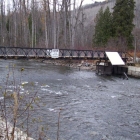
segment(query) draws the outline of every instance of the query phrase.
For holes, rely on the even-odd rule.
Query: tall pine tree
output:
[[[116,0],[116,3],[113,9],[114,9],[113,14],[113,29],[114,37],[118,40],[119,40],[121,48],[124,49],[126,49],[125,46],[128,47],[132,47],[133,45],[133,38],[132,31],[134,27],[133,21],[134,17],[134,12],[135,4],[134,0]]]
[[[107,7],[104,12],[103,28],[104,32],[104,45],[106,45],[111,37],[112,37],[112,13],[110,11],[109,7]]]
[[[96,22],[95,20],[96,24],[95,29],[95,33],[93,37],[93,42],[94,46],[96,46],[105,47],[108,41],[112,35],[112,15],[109,9],[109,8],[110,7],[107,7],[104,12],[102,8],[101,8],[98,13],[96,17]]]

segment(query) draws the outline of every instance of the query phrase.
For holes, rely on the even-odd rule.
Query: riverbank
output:
[[[48,60],[40,59],[29,59],[29,61],[33,61],[42,62],[48,64],[52,64],[60,66],[64,66],[69,67],[80,70],[86,70],[95,71],[96,69],[96,64],[97,60],[86,60],[88,59],[83,60],[79,60],[69,59],[65,60],[55,59]],[[140,78],[140,65],[135,65],[137,66],[128,66],[128,76],[137,77],[135,78]]]
[[[45,63],[57,65],[70,67],[75,68],[81,70],[88,70],[95,71],[96,69],[96,60],[59,60],[56,59],[52,60],[43,60],[41,61]],[[137,77],[135,78],[140,78],[140,66],[136,65],[138,66],[128,66],[128,76]]]
[[[6,124],[4,120],[0,117],[0,140],[7,140],[8,138],[7,137],[7,133],[8,131],[8,136],[11,140],[12,138],[12,136],[11,135],[13,127],[12,126],[10,123],[7,123],[7,130],[6,128]],[[15,128],[14,139],[15,140],[28,140],[26,139],[30,140],[34,140],[34,139],[27,136],[27,134],[22,131],[18,128]]]
[[[42,60],[42,62],[48,64],[52,64],[61,66],[65,66],[81,70],[81,69],[84,70],[90,70],[95,71],[96,69],[96,60],[71,60],[73,59],[67,60],[59,60],[56,59],[52,60]]]

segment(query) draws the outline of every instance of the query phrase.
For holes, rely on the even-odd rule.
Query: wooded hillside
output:
[[[55,0],[51,1],[52,0],[12,0],[12,3],[7,3],[6,0],[1,0],[0,5],[0,45],[3,46],[26,47],[30,47],[53,48],[59,48],[82,49],[91,49],[93,46],[93,36],[95,29],[95,21],[96,15],[102,6],[104,10],[108,6],[111,12],[115,4],[115,0],[108,0],[108,2],[99,3],[97,2],[93,4],[89,5],[83,6],[83,0],[80,3],[77,7],[76,0],[73,2],[70,0],[62,0],[60,3]],[[133,33],[136,38],[137,42],[137,46],[140,47],[140,17],[137,15],[140,15],[140,0],[135,0],[136,4],[136,8],[135,12],[136,16],[134,22],[136,26],[135,27]]]

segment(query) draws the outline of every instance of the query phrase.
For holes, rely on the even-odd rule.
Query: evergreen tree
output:
[[[95,33],[93,39],[93,43],[98,46],[102,44],[102,34],[103,34],[102,30],[102,26],[103,20],[102,22],[103,18],[103,8],[101,8],[97,14],[96,16],[95,23],[96,23],[95,28]]]
[[[120,41],[121,45],[126,45],[128,47],[132,47],[133,39],[132,31],[134,27],[133,21],[134,17],[134,12],[135,4],[134,0],[117,0],[115,5],[113,9],[114,9],[113,14],[113,29],[114,37]]]
[[[111,37],[112,37],[112,15],[110,11],[109,7],[107,7],[104,13],[103,27],[104,33],[104,45],[106,45]]]
[[[96,22],[95,20],[96,24],[95,29],[95,33],[93,37],[93,41],[94,45],[98,46],[105,47],[105,46],[112,35],[112,15],[109,9],[109,8],[108,6],[104,12],[102,8],[101,8],[98,13],[96,17]]]

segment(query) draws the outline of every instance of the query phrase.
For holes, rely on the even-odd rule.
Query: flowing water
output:
[[[42,106],[40,106],[40,109],[33,113],[32,117],[40,117],[40,125],[43,126],[46,137],[43,139],[56,140],[57,136],[58,124],[58,119],[60,108],[61,110],[60,114],[59,131],[59,140],[140,140],[140,79],[129,78],[129,80],[124,80],[120,78],[116,77],[97,76],[94,72],[81,70],[81,71],[67,67],[57,66],[49,64],[45,64],[40,62],[25,60],[0,60],[0,83],[3,88],[6,77],[6,74],[9,72],[7,67],[14,64],[15,65],[14,76],[15,74],[15,79],[20,80],[20,69],[24,68],[21,78],[22,83],[27,85],[21,88],[20,94],[24,94],[31,91],[37,92],[37,96],[41,99]],[[35,127],[34,125],[29,129],[34,131],[32,131],[32,136],[36,138],[34,133],[36,125]],[[13,91],[12,86],[9,85],[8,90]],[[3,100],[2,94],[0,100]],[[39,123],[38,128],[39,130]]]

